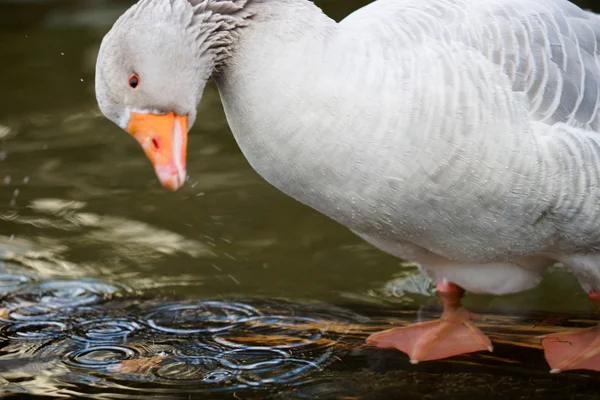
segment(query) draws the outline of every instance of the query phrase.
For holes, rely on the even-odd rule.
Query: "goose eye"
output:
[[[139,76],[135,73],[130,76],[128,81],[130,87],[135,89],[139,84]]]

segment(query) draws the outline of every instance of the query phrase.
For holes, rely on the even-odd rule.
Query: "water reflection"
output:
[[[417,311],[364,308],[360,311],[314,302],[294,303],[281,300],[249,299],[177,299],[173,297],[141,296],[130,288],[96,279],[45,279],[8,264],[0,264],[0,276],[6,290],[0,300],[0,390],[4,393],[99,398],[125,398],[288,399],[359,399],[420,398],[426,393],[435,393],[436,398],[449,399],[479,394],[494,382],[501,381],[498,399],[524,398],[523,393],[543,393],[544,398],[587,398],[600,389],[595,373],[571,372],[557,377],[549,374],[535,335],[572,326],[587,326],[596,322],[586,317],[560,322],[564,327],[556,328],[557,321],[544,325],[545,315],[485,315],[480,323],[497,345],[493,354],[475,354],[414,366],[400,352],[378,350],[364,345],[365,338],[370,332],[417,319]],[[432,318],[432,310],[423,309],[423,318]],[[564,397],[565,390],[574,396]]]
[[[40,373],[50,375],[56,395],[77,392],[86,393],[98,386],[117,389],[121,393],[161,393],[175,395],[183,393],[230,392],[253,389],[267,393],[293,383],[303,382],[335,361],[336,346],[348,332],[327,328],[358,321],[359,316],[351,312],[318,305],[301,305],[283,302],[206,300],[160,302],[131,297],[127,289],[95,280],[40,280],[6,270],[1,273],[9,288],[0,305],[0,363],[21,360],[23,364],[6,372],[5,377],[20,376],[19,389],[36,391]]]
[[[75,277],[98,276],[104,273],[109,276],[115,274],[115,269],[98,259],[79,263],[69,261],[69,251],[74,248],[94,254],[99,250],[120,264],[150,263],[170,255],[185,255],[192,258],[214,258],[215,254],[208,246],[199,241],[186,238],[182,235],[141,222],[122,217],[101,215],[86,210],[86,202],[49,198],[34,199],[21,212],[9,211],[0,213],[0,220],[15,225],[33,226],[38,234],[29,239],[18,236],[0,236],[0,259],[17,267],[26,267],[35,275],[46,278],[62,277],[66,276]],[[149,277],[141,277],[137,283],[137,289],[169,285],[183,285],[198,284],[199,276],[183,276],[173,277],[165,276],[163,281]],[[26,282],[29,278],[23,275],[15,277],[8,275],[0,277],[0,287],[4,285],[8,286]],[[81,290],[88,290],[87,296],[92,295],[91,289],[85,286]],[[50,289],[51,282],[44,284]],[[73,297],[82,295],[74,292]]]

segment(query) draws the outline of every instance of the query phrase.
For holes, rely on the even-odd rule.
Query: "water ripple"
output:
[[[0,293],[4,294],[8,292],[20,289],[33,282],[35,278],[33,276],[22,273],[4,271],[0,273]]]
[[[307,360],[295,359],[290,359],[283,363],[279,363],[277,368],[258,368],[247,374],[243,374],[238,377],[239,381],[250,386],[256,386],[271,385],[275,384],[280,385],[300,380],[298,379],[305,376],[309,373],[322,370],[322,368],[315,363]]]
[[[68,365],[78,368],[93,369],[100,369],[105,370],[111,366],[115,366],[126,360],[133,359],[140,354],[133,348],[124,346],[108,345],[99,345],[78,350],[67,355],[63,358],[63,362]]]
[[[141,329],[141,325],[136,321],[124,318],[111,320],[103,318],[101,319],[91,320],[82,322],[73,328],[74,334],[71,336],[75,339],[86,342],[104,342],[108,343],[117,342],[123,342],[135,332]]]
[[[11,305],[11,309],[8,314],[11,319],[20,320],[40,320],[53,318],[57,319],[61,318],[60,311],[52,307],[34,303],[22,302]]]
[[[6,325],[2,327],[2,333],[6,338],[16,340],[38,340],[55,339],[58,337],[63,335],[67,329],[67,325],[63,323],[55,321],[33,321],[29,322],[20,322],[10,325]]]
[[[222,354],[220,361],[222,365],[228,368],[236,370],[253,370],[260,369],[282,363],[286,359],[290,357],[289,353],[280,350],[263,347],[248,347],[250,348],[239,349],[227,351]]]
[[[295,316],[284,316],[270,315],[257,317],[248,320],[243,335],[238,332],[226,332],[215,336],[215,341],[222,345],[236,348],[262,344],[266,340],[277,341],[277,343],[270,343],[270,348],[279,349],[294,349],[313,345],[326,346],[331,345],[335,342],[326,340],[324,326],[320,321],[312,318]]]
[[[116,286],[93,280],[78,280],[76,281],[51,281],[42,283],[37,287],[43,292],[38,300],[40,303],[50,305],[54,307],[76,307],[85,305],[89,305],[100,302],[119,290]]]
[[[182,346],[175,349],[174,355],[180,358],[190,360],[192,363],[198,360],[202,361],[207,358],[213,358],[217,356],[222,353],[222,349],[220,347],[202,343],[194,343],[187,346]]]
[[[230,329],[246,321],[251,317],[259,315],[258,311],[252,307],[246,304],[215,301],[206,301],[187,304],[172,304],[160,307],[146,316],[147,324],[154,329],[164,332],[176,334],[192,334],[201,333],[218,332]]]
[[[169,396],[178,393],[240,393],[244,391],[277,391],[286,385],[301,383],[336,360],[336,345],[344,335],[341,321],[347,320],[347,314],[318,310],[308,305],[296,305],[289,303],[204,300],[156,304],[156,300],[145,300],[113,295],[119,292],[119,287],[92,280],[54,280],[27,285],[17,293],[9,293],[4,300],[0,322],[0,339],[3,343],[2,360],[22,360],[34,374],[49,373],[56,384],[69,392],[89,393],[100,388],[120,394]],[[327,328],[337,320],[334,330]]]
[[[54,280],[42,282],[37,285],[29,286],[5,299],[5,307],[10,311],[9,315],[12,319],[23,320],[36,320],[55,319],[67,316],[71,317],[76,313],[84,312],[108,299],[120,289],[117,287],[103,282],[91,280]]]
[[[220,367],[219,359],[209,357],[199,358],[195,359],[193,364],[185,361],[173,362],[166,365],[156,370],[155,374],[157,377],[166,381],[174,381],[174,383],[183,383],[187,385],[193,384],[198,385],[221,385],[232,381],[236,376],[236,372]]]

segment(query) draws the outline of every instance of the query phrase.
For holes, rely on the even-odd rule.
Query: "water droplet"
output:
[[[11,207],[14,207],[16,205],[16,201],[18,197],[20,192],[19,189],[15,189],[13,192],[13,197],[11,199],[10,203],[9,203]]]

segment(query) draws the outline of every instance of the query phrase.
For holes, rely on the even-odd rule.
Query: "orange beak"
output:
[[[173,112],[166,114],[150,114],[131,112],[129,122],[126,129],[140,144],[154,166],[157,177],[165,188],[175,191],[182,186],[186,178],[186,156],[188,115],[178,115]]]

